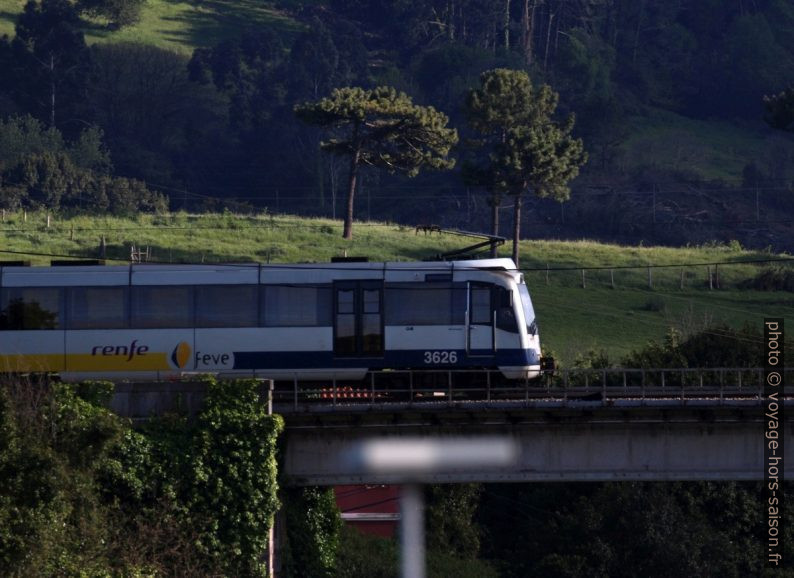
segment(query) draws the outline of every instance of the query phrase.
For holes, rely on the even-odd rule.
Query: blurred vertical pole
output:
[[[276,513],[270,518],[270,526],[268,530],[268,543],[267,566],[267,574],[268,578],[276,578],[275,570],[276,570],[275,558],[276,554],[275,539]],[[273,393],[274,385],[273,380],[266,380],[267,390],[267,415],[272,416]]]
[[[446,473],[450,471],[473,470],[478,472],[482,468],[504,468],[516,463],[521,447],[510,437],[488,436],[452,438],[439,436],[435,439],[431,437],[412,437],[402,436],[398,438],[371,438],[352,443],[342,459],[353,471],[368,472],[387,476],[396,474],[400,479],[409,482],[402,486],[400,502],[401,515],[400,532],[401,567],[400,576],[404,578],[425,578],[424,500],[420,481],[428,475]]]
[[[400,531],[401,553],[401,578],[425,578],[424,508],[422,489],[420,484],[407,484],[402,487],[401,498],[401,518]]]

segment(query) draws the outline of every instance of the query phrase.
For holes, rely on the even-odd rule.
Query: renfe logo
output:
[[[92,356],[126,356],[126,361],[130,361],[137,356],[144,356],[149,352],[149,347],[145,345],[138,345],[137,340],[133,340],[129,346],[125,345],[98,345],[92,348],[91,353]]]
[[[180,342],[175,348],[171,356],[171,360],[176,367],[183,369],[191,357],[191,348],[187,342]]]

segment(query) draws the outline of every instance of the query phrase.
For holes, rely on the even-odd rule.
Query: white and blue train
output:
[[[305,264],[295,265],[163,265],[0,267],[0,372],[57,372],[62,379],[165,380],[206,373],[227,377],[254,377],[295,380],[361,379],[371,370],[496,368],[508,379],[535,378],[541,371],[541,350],[534,310],[523,276],[508,258],[475,261]]]

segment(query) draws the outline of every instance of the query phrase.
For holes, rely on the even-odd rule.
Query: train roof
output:
[[[151,264],[54,266],[42,267],[0,266],[0,285],[8,287],[15,286],[42,286],[51,285],[94,286],[214,283],[224,284],[261,283],[265,282],[278,283],[320,283],[343,279],[363,279],[382,278],[393,281],[424,281],[437,274],[436,280],[457,273],[484,271],[516,272],[515,263],[509,258],[476,260],[423,262],[361,262],[284,264],[237,263],[221,264]]]
[[[64,269],[69,270],[78,269],[91,271],[102,270],[113,270],[144,267],[153,267],[179,269],[216,269],[239,268],[268,268],[272,269],[289,268],[353,269],[357,268],[372,269],[398,269],[411,268],[424,270],[429,269],[452,269],[467,268],[501,270],[515,270],[515,265],[511,258],[495,258],[491,259],[458,260],[448,261],[395,261],[383,262],[353,261],[322,263],[262,263],[254,262],[201,264],[193,263],[187,264],[155,262],[151,263],[134,263],[119,265],[107,265],[103,263],[87,264],[83,261],[76,261],[77,265],[64,265],[65,261],[58,261],[58,265],[46,266],[38,266],[20,265],[18,261],[7,265],[0,262],[0,269],[9,270],[49,270]]]

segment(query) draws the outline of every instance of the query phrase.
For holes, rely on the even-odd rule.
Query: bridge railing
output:
[[[599,386],[603,387],[636,388],[650,387],[663,388],[675,387],[698,388],[712,387],[763,388],[764,370],[760,368],[660,368],[643,369],[623,368],[587,368],[562,370],[554,375],[546,377],[547,386],[567,388]]]
[[[677,397],[682,400],[702,398],[722,400],[726,398],[762,398],[764,391],[764,368],[718,368],[668,368],[634,369],[630,368],[580,369],[565,370],[546,378],[546,389],[551,393],[576,394],[601,392],[603,399],[638,398],[642,400],[648,399]],[[794,393],[794,368],[786,368],[783,383],[789,384],[790,390]]]
[[[764,392],[764,370],[760,368],[667,368],[645,369],[622,368],[567,369],[533,380],[507,380],[496,370],[449,370],[445,371],[411,370],[377,371],[368,373],[366,379],[356,381],[337,377],[321,383],[306,383],[296,380],[277,383],[273,399],[275,410],[283,413],[319,409],[330,411],[340,408],[405,405],[430,407],[434,405],[491,404],[497,407],[507,402],[537,405],[569,402],[605,404],[624,403],[689,403],[695,400],[717,404],[752,401],[760,403]],[[794,368],[784,368],[784,383],[789,384],[788,390],[794,396]]]

